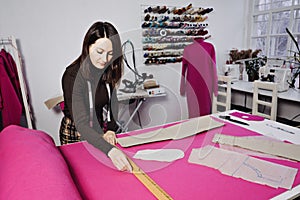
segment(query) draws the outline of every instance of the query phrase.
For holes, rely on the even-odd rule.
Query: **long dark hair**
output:
[[[82,48],[82,52],[78,59],[74,62],[80,62],[80,67],[82,71],[83,75],[86,79],[92,79],[90,71],[91,61],[89,55],[89,49],[90,45],[94,44],[99,38],[108,38],[112,41],[113,53],[113,57],[106,68],[101,78],[104,82],[111,83],[115,87],[120,80],[122,75],[123,69],[123,62],[122,64],[123,56],[122,52],[121,41],[118,32],[112,24],[108,22],[95,22],[88,30],[84,38]]]

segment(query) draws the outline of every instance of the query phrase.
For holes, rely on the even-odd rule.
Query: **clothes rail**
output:
[[[10,39],[8,38],[2,38],[0,41],[0,49],[4,49],[6,50],[9,49],[5,46],[9,45],[12,45],[12,43]]]
[[[0,46],[1,50],[2,48],[9,52],[12,56],[13,57],[16,64],[19,81],[21,90],[22,99],[26,118],[27,126],[28,128],[33,129],[32,120],[33,119],[31,113],[28,98],[28,94],[26,85],[23,74],[21,62],[21,57],[18,49],[17,46],[16,40],[14,36],[10,36],[5,38],[0,38]]]
[[[1,38],[0,40],[0,44],[11,44],[12,42],[10,38]]]

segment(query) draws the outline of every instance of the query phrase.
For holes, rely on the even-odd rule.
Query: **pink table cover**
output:
[[[211,141],[215,133],[219,133],[237,136],[258,135],[258,134],[238,126],[226,122],[225,126],[191,137],[180,140],[172,140],[153,143],[127,148],[121,148],[131,158],[138,150],[149,149],[174,148],[183,150],[185,154],[184,158],[171,163],[154,161],[146,161],[133,159],[144,171],[174,199],[248,199],[269,199],[288,190],[280,188],[277,189],[267,186],[224,175],[217,170],[204,166],[188,163],[188,159],[192,149],[201,147],[207,145],[214,145]],[[62,152],[70,166],[74,176],[76,184],[80,187],[82,195],[87,199],[156,199],[153,195],[136,179],[134,175],[129,173],[116,171],[107,157],[86,142],[81,142],[70,145],[60,147]],[[265,160],[300,169],[300,163],[298,162],[268,158],[264,158]],[[293,187],[300,183],[300,177],[298,172]],[[137,134],[147,130],[135,131],[133,133]]]

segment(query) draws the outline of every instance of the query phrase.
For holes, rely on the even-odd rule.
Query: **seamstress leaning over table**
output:
[[[117,31],[113,25],[107,22],[95,22],[89,29],[86,34],[83,42],[82,53],[71,65],[66,68],[62,78],[62,83],[64,99],[64,107],[63,111],[64,115],[60,128],[60,140],[62,145],[65,144],[86,140],[91,144],[106,154],[112,161],[115,166],[120,170],[126,170],[131,171],[132,169],[125,155],[120,150],[115,147],[116,141],[115,131],[118,127],[115,119],[118,115],[118,107],[116,93],[116,88],[121,77],[123,68],[122,61],[122,51],[120,38]]]

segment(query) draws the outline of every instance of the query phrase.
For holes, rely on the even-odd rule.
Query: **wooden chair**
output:
[[[231,106],[231,81],[232,83],[231,77],[227,76],[218,76],[218,95],[217,97],[213,96],[213,100],[212,113],[214,113],[230,110]]]
[[[61,110],[63,110],[64,102],[64,98],[61,94],[60,96],[54,97],[49,99],[44,102],[47,107],[49,110],[54,108],[55,107],[59,105]]]
[[[253,102],[252,110],[252,114],[261,116],[266,118],[272,120],[276,121],[277,113],[277,99],[278,87],[276,83],[270,82],[254,81]],[[259,105],[265,106],[263,108],[264,111],[267,108],[269,108],[269,113],[268,110],[264,112],[260,111],[259,110]],[[271,97],[270,96],[270,94],[263,93],[263,90],[267,90],[271,91]],[[270,97],[270,101],[266,101]],[[260,97],[265,97],[263,98],[258,98]]]

